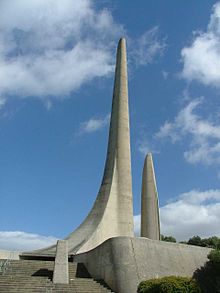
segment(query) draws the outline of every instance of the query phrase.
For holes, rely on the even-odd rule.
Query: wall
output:
[[[18,260],[19,258],[19,256],[20,252],[16,251],[10,251],[4,250],[0,250],[0,259],[14,259]]]
[[[210,249],[182,244],[171,243],[143,238],[119,237],[109,239],[96,248],[86,253],[81,254],[74,256],[74,261],[83,262],[87,268],[92,277],[98,279],[103,279],[116,293],[132,293],[136,292],[138,284],[143,280],[171,275],[188,276],[192,276],[194,271],[198,268],[204,265],[207,260],[207,255],[210,251]]]

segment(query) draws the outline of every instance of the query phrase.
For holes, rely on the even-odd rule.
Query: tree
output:
[[[209,261],[201,268],[197,270],[194,274],[194,277],[197,281],[203,293],[219,293],[220,291],[220,250],[215,249],[211,251],[208,256]]]
[[[219,277],[220,275],[220,250],[216,250],[218,249],[214,250],[213,250],[209,253],[208,258],[213,267],[218,271],[219,271]]]
[[[187,244],[199,246],[212,248],[217,249],[219,248],[220,250],[220,238],[219,238],[216,236],[214,236],[207,238],[202,239],[202,238],[198,236],[194,236],[188,240]]]
[[[194,236],[188,240],[187,244],[198,246],[204,246],[204,244],[202,240],[199,236]]]
[[[204,243],[208,244],[205,246],[216,249],[220,249],[220,238],[216,237],[218,236],[215,236],[211,237],[207,239],[203,239]]]
[[[161,234],[161,240],[167,242],[171,242],[176,243],[176,239],[172,236],[165,236]]]

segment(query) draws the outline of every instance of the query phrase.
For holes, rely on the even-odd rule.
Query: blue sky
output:
[[[136,234],[139,228],[141,176],[145,154],[151,150],[153,154],[159,194],[162,234],[175,236],[180,241],[197,234],[203,237],[215,235],[220,236],[220,103],[220,2],[204,0],[188,1],[141,0],[137,1],[47,0],[2,0],[0,4],[0,207],[0,249],[31,249],[47,245],[67,235],[80,224],[89,211],[96,197],[102,177],[107,145],[109,117],[111,105],[116,47],[120,37],[125,36],[127,40],[130,109],[132,166],[135,225]]]

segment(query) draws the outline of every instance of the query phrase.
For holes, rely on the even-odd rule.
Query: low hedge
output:
[[[197,284],[195,280],[191,278],[184,277],[168,276],[170,277],[165,277],[157,279],[152,279],[144,281],[141,282],[138,287],[138,293],[200,293],[201,291]]]

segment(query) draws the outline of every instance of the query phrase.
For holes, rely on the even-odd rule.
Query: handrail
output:
[[[0,273],[2,273],[2,271],[4,263],[5,260],[0,260]]]
[[[9,256],[9,258],[2,260],[0,260],[0,272],[3,276],[4,275],[9,265],[12,258],[13,258],[11,253]]]
[[[1,271],[2,275],[4,275],[10,263],[10,259],[5,259],[5,260],[1,262],[0,273]]]

